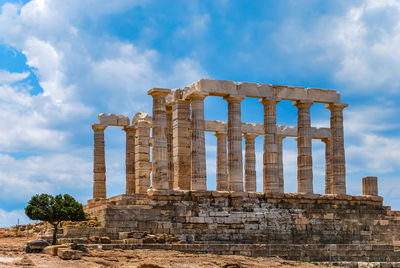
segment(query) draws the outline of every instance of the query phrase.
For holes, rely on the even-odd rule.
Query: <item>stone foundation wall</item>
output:
[[[150,191],[146,194],[138,195],[123,195],[96,202],[91,199],[85,209],[89,213],[96,216],[101,223],[103,235],[107,235],[116,240],[120,232],[143,231],[153,234],[171,234],[177,237],[182,241],[191,242],[245,243],[292,244],[379,244],[392,245],[400,242],[400,214],[387,207],[382,206],[382,198],[375,196],[321,195],[311,194],[307,195],[293,194],[268,195],[257,193],[169,191]]]

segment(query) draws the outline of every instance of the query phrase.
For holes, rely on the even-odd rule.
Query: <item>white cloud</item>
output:
[[[29,72],[17,73],[11,73],[6,70],[0,70],[0,85],[3,84],[8,84],[20,81],[25,79],[29,76]]]
[[[20,210],[6,211],[0,208],[0,227],[8,227],[17,225],[19,220],[19,224],[26,224],[30,222],[29,218],[25,215],[24,210]]]

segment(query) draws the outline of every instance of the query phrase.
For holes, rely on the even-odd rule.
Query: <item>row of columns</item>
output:
[[[179,99],[173,102],[171,106],[166,107],[166,96],[170,93],[170,89],[153,89],[148,92],[153,98],[152,140],[153,144],[152,163],[152,188],[160,190],[168,189],[189,190],[207,190],[206,183],[206,169],[204,123],[204,99],[207,95],[195,93],[189,96],[187,100]],[[216,133],[217,141],[217,190],[243,191],[242,137],[241,124],[241,96],[228,96],[224,98],[228,103],[228,133]],[[150,172],[147,166],[150,162],[150,133],[151,123],[147,120],[138,120],[135,126],[124,127],[126,134],[126,171],[127,177],[126,194],[143,193],[150,187]],[[261,98],[264,109],[264,138],[263,171],[264,193],[283,193],[282,137],[277,135],[276,114],[276,104],[281,100],[274,98]],[[345,159],[343,139],[343,109],[348,105],[334,103],[326,106],[331,112],[331,139],[322,140],[326,145],[326,193],[346,194],[345,175]],[[297,136],[298,158],[298,193],[313,193],[312,152],[312,139],[310,113],[312,102],[302,101],[297,101],[293,104],[298,108],[298,131]],[[107,126],[93,125],[94,135],[94,198],[106,198],[105,180],[104,131]],[[255,150],[254,142],[256,135],[248,133],[244,136],[246,141],[245,160],[245,191],[256,191]]]

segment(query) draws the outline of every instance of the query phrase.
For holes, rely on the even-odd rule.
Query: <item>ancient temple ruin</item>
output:
[[[377,177],[363,177],[362,195],[347,195],[346,190],[346,171],[343,126],[343,111],[348,105],[341,102],[339,92],[332,90],[217,80],[203,79],[182,89],[153,88],[147,92],[153,99],[153,116],[143,112],[137,113],[132,120],[125,116],[110,114],[99,114],[98,123],[92,126],[94,133],[94,152],[93,197],[85,207],[87,212],[97,217],[103,228],[91,232],[101,232],[124,244],[143,247],[143,241],[128,238],[127,234],[134,232],[162,233],[179,237],[180,245],[169,244],[164,247],[195,252],[234,253],[256,256],[280,256],[297,259],[299,254],[305,254],[308,260],[324,260],[333,254],[339,259],[350,259],[365,251],[365,260],[385,258],[400,260],[400,255],[393,250],[400,242],[400,213],[382,205],[382,197],[378,196]],[[126,133],[126,193],[112,198],[107,196],[104,130],[111,126],[120,126]],[[285,137],[296,137],[298,151],[297,162],[298,193],[284,193],[282,143]],[[325,194],[315,194],[313,190],[312,139],[321,140],[325,145]],[[207,191],[205,131],[213,132],[217,140],[217,163],[216,191]],[[204,98],[215,96],[223,97],[228,103],[228,122],[204,120]],[[263,107],[264,124],[241,122],[241,101],[245,98],[258,98]],[[276,104],[282,100],[291,100],[298,111],[297,126],[284,126],[276,124]],[[310,108],[315,103],[325,103],[330,112],[330,128],[311,127]],[[256,136],[263,136],[263,191],[256,191],[256,171],[255,140]],[[356,255],[351,257],[336,245],[346,247]],[[242,155],[242,138],[245,138],[245,156]]]

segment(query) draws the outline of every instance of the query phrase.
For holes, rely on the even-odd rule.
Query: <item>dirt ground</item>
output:
[[[57,257],[44,254],[28,254],[22,251],[21,247],[26,243],[27,238],[0,238],[0,267],[49,267],[53,268],[58,267],[66,268],[95,267],[129,267],[148,268],[171,267],[223,267],[228,268],[251,267],[296,267],[300,268],[311,267],[328,267],[301,262],[289,261],[277,258],[256,258],[232,255],[225,255],[223,256],[211,254],[189,254],[176,251],[160,250],[91,250],[83,256],[82,260],[63,260]]]

